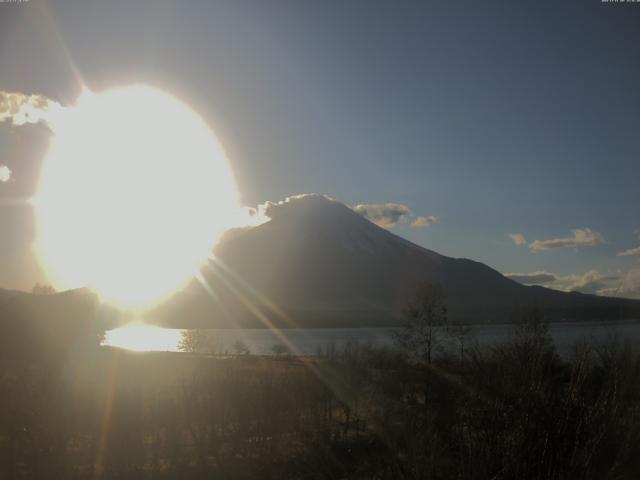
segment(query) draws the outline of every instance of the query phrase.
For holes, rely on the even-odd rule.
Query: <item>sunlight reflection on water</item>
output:
[[[289,345],[299,353],[305,355],[314,355],[320,351],[330,350],[341,351],[348,344],[370,345],[378,347],[392,345],[394,328],[303,328],[278,330],[260,329],[217,329],[207,330],[211,344],[207,346],[207,352],[200,352],[226,355],[234,353],[236,343],[241,341],[251,354],[264,355],[274,354],[276,346]],[[560,354],[569,354],[576,342],[584,341],[607,342],[615,339],[619,341],[640,344],[640,321],[624,321],[594,322],[573,322],[550,324],[550,333]],[[140,323],[134,323],[106,332],[103,345],[138,351],[180,351],[179,345],[185,330],[163,328]],[[476,325],[471,328],[468,345],[491,346],[510,340],[516,325],[498,324],[500,325]]]
[[[136,351],[179,351],[179,343],[182,337],[182,330],[176,329],[170,329],[147,325],[143,323],[132,323],[119,328],[107,331],[102,345],[116,347]]]

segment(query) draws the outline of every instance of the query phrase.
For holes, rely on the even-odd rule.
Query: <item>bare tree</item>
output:
[[[289,350],[286,345],[285,345],[281,343],[274,343],[271,347],[271,351],[274,356],[281,356],[285,355],[290,352],[289,351]]]
[[[249,347],[245,342],[240,339],[239,339],[234,342],[233,346],[233,350],[236,355],[249,355],[251,352]]]
[[[395,334],[395,343],[413,359],[426,364],[431,364],[434,351],[439,343],[438,328],[447,325],[447,312],[444,293],[440,285],[429,283],[424,283],[418,289],[414,297],[407,305],[404,311],[406,322],[403,328]]]
[[[178,350],[189,353],[214,353],[214,344],[211,332],[207,330],[197,329],[183,330],[181,334],[181,339],[178,344]]]
[[[460,362],[464,362],[465,350],[465,346],[466,346],[472,331],[471,326],[462,324],[457,322],[454,322],[448,325],[446,330],[448,335],[456,342],[458,348],[458,352],[460,357]]]
[[[423,283],[418,289],[414,297],[407,305],[404,310],[406,321],[404,328],[397,332],[395,338],[396,343],[405,353],[410,361],[414,361],[423,367],[423,402],[425,426],[429,424],[431,393],[433,353],[439,344],[439,330],[447,324],[447,312],[444,293],[440,285],[429,283]],[[424,447],[427,448],[427,437],[425,436],[425,443]]]

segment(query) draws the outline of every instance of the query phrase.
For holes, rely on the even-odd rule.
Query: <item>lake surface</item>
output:
[[[392,345],[394,328],[317,328],[313,329],[287,329],[277,330],[255,329],[229,329],[207,330],[208,344],[206,348],[209,352],[219,354],[234,354],[240,342],[253,354],[268,355],[279,349],[301,355],[314,355],[328,350],[341,351],[350,343],[377,346]],[[640,319],[631,321],[591,322],[573,322],[550,324],[550,332],[560,354],[567,354],[576,343],[586,341],[601,343],[613,340],[640,344]],[[105,345],[144,351],[180,351],[180,342],[183,337],[185,330],[159,328],[140,324],[134,324],[106,332]],[[498,344],[510,340],[516,326],[511,324],[479,325],[472,326],[467,342],[472,342],[484,347]]]

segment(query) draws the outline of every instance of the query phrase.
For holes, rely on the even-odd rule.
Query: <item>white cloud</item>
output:
[[[414,215],[410,207],[402,204],[388,202],[390,203],[370,204],[359,204],[351,208],[356,212],[377,225],[384,228],[390,229],[400,224],[409,222],[410,218]],[[417,216],[409,225],[414,228],[428,227],[439,221],[438,217],[430,215],[428,216]]]
[[[394,203],[386,203],[382,204],[360,204],[353,207],[353,210],[367,219],[381,227],[389,229],[407,220],[412,214],[411,209],[406,205]]]
[[[568,292],[579,292],[588,294],[609,295],[611,294],[610,290],[615,290],[616,282],[620,281],[622,277],[618,274],[602,274],[596,270],[591,270],[581,274],[559,275],[551,272],[543,271],[539,271],[523,273],[509,273],[505,274],[506,277],[525,285],[542,285],[546,287]]]
[[[591,270],[581,275],[571,275],[564,277],[564,280],[569,281],[569,285],[565,287],[566,291],[578,292],[592,294],[598,294],[610,287],[610,283],[619,279],[618,275],[604,275],[595,270]]]
[[[524,245],[527,243],[525,238],[523,234],[519,233],[510,233],[509,236],[515,245],[520,246]]]
[[[435,216],[419,216],[411,223],[411,227],[415,228],[424,227],[428,227],[432,225],[437,222],[439,218]]]
[[[560,278],[556,274],[544,271],[534,271],[536,272],[520,273],[506,273],[504,276],[519,283],[527,285],[544,284],[548,284],[556,281]]]
[[[637,247],[625,250],[618,253],[617,256],[633,256],[640,255],[640,246],[637,246]]]
[[[601,290],[598,293],[602,295],[630,298],[640,299],[640,269],[635,269],[627,272],[623,275],[618,285]]]
[[[288,196],[283,200],[275,202],[268,201],[258,206],[255,213],[258,220],[269,219],[273,219],[284,213],[291,211],[294,207],[298,213],[304,215],[308,209],[312,209],[317,206],[336,201],[330,197],[325,195],[314,193],[307,193]]]
[[[4,183],[9,181],[11,179],[12,171],[6,166],[1,164],[0,169],[0,182]]]
[[[311,211],[319,206],[333,203],[339,205],[343,204],[326,195],[314,193],[301,194],[291,195],[280,201],[267,201],[254,207],[242,207],[242,216],[241,226],[249,227],[258,226],[271,220],[277,218],[290,212],[295,212],[296,215],[303,216],[310,214]]]
[[[573,235],[570,237],[559,238],[546,240],[536,240],[528,245],[531,250],[545,250],[557,248],[595,246],[604,243],[604,239],[601,234],[588,228],[576,229],[571,230]]]
[[[328,202],[346,206],[370,221],[381,227],[389,229],[403,223],[407,223],[414,216],[412,210],[406,205],[395,203],[367,204],[359,204],[353,207],[349,207],[326,195],[314,193],[301,194],[288,196],[283,200],[275,202],[269,201],[259,205],[255,208],[249,207],[244,207],[241,222],[243,226],[257,226],[295,208],[296,215],[306,215],[308,211],[318,205]],[[410,223],[411,227],[417,228],[430,226],[439,221],[438,217],[431,215],[427,216],[418,216]]]

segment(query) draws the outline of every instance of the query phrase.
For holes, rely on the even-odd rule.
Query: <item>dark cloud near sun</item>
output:
[[[15,92],[0,91],[0,122],[8,121],[17,126],[42,122],[49,122],[53,113],[61,108],[60,104],[50,99],[43,95],[35,94],[26,94]]]

